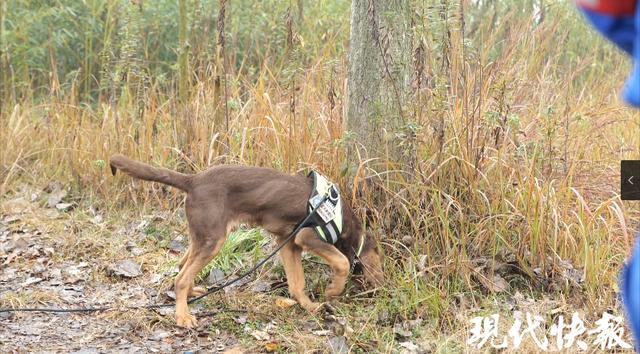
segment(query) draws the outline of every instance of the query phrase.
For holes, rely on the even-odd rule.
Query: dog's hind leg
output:
[[[320,304],[313,302],[308,296],[305,291],[305,282],[301,259],[301,255],[302,249],[291,241],[280,250],[280,254],[286,274],[290,295],[304,308],[308,311],[313,312],[319,308]]]
[[[177,325],[190,328],[195,326],[197,323],[195,316],[191,315],[188,308],[187,298],[190,293],[192,294],[197,290],[193,288],[193,282],[195,277],[215,256],[219,251],[225,239],[225,231],[223,227],[210,230],[207,235],[203,234],[195,234],[201,231],[192,231],[192,246],[191,244],[189,255],[175,280],[176,304],[175,312]]]
[[[295,237],[295,244],[299,246],[304,250],[312,253],[324,259],[334,272],[333,281],[326,287],[325,294],[326,301],[330,301],[341,294],[344,290],[347,279],[350,266],[349,262],[346,256],[339,251],[336,247],[320,239],[313,230],[308,228],[303,230]]]
[[[197,287],[191,286],[190,291],[189,289],[188,296],[190,297],[199,296],[203,294],[207,291],[206,288],[202,287]],[[178,269],[181,270],[189,257],[191,252],[191,247],[189,247],[183,256],[178,263]]]
[[[189,246],[187,250],[184,254],[183,256],[178,263],[178,268],[181,269],[182,269],[188,258],[190,254],[191,250],[191,246]]]

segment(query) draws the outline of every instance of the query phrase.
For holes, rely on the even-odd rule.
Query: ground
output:
[[[23,193],[3,199],[0,223],[0,307],[54,307],[73,308],[99,306],[127,307],[155,303],[172,303],[172,283],[177,261],[186,244],[184,217],[179,213],[158,212],[148,215],[118,213],[117,217],[88,207],[81,202],[63,203],[55,198],[60,189],[55,187],[41,191],[36,188],[25,188]],[[191,330],[176,328],[171,307],[154,310],[131,310],[88,313],[0,313],[0,352],[70,351],[75,352],[137,352],[141,351],[162,352],[212,352],[298,351],[309,348],[346,350],[350,347],[367,351],[376,346],[375,342],[346,340],[357,330],[356,323],[348,324],[339,309],[312,315],[288,301],[283,271],[276,258],[247,281],[223,294],[216,294],[190,307],[199,319],[198,328]],[[237,273],[259,259],[240,259],[241,265],[229,273]],[[312,287],[323,286],[316,279],[329,274],[323,269],[310,279]],[[318,268],[315,260],[307,259],[306,266]],[[203,285],[211,285],[208,275],[203,272]],[[265,254],[274,245],[265,242]],[[362,314],[361,321],[371,321],[368,315]],[[222,270],[214,268],[212,274],[221,274]],[[360,303],[364,307],[369,300],[364,298]]]
[[[380,299],[352,282],[344,297],[321,313],[310,314],[289,301],[282,267],[276,258],[241,284],[190,306],[200,321],[197,328],[190,330],[175,327],[172,306],[155,310],[130,310],[125,307],[159,303],[172,304],[172,280],[177,270],[176,264],[187,243],[185,220],[180,207],[171,211],[118,209],[102,210],[77,197],[71,197],[59,183],[49,183],[45,186],[22,186],[17,193],[2,197],[0,208],[0,307],[46,307],[77,308],[101,306],[113,306],[123,310],[88,313],[40,313],[34,312],[0,313],[0,352],[65,352],[88,353],[115,352],[220,352],[235,353],[264,352],[403,352],[407,353],[491,351],[489,343],[480,350],[464,342],[471,338],[471,318],[497,313],[502,315],[501,334],[505,335],[516,309],[537,314],[565,314],[568,322],[571,313],[578,311],[590,325],[600,317],[591,310],[597,307],[558,295],[533,300],[519,292],[500,297],[454,297],[458,311],[447,326],[432,313],[390,314],[393,299]],[[233,277],[259,260],[273,248],[268,236],[256,230],[244,230],[229,239],[230,246],[201,275],[203,285],[211,285],[225,276]],[[305,258],[307,286],[313,296],[319,297],[329,273],[327,267],[320,265],[317,259]],[[535,341],[525,339],[520,350],[537,352]],[[622,337],[630,343],[628,333]],[[242,248],[247,240],[254,242]],[[597,351],[597,346],[591,345],[591,351]]]

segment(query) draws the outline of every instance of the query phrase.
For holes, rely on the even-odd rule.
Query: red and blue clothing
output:
[[[607,38],[614,43],[633,58],[634,62],[632,71],[627,81],[622,94],[625,101],[634,106],[640,107],[640,0],[577,0],[578,5],[592,25]]]
[[[620,280],[620,289],[622,297],[622,301],[627,315],[627,318],[635,340],[636,350],[637,352],[640,347],[640,235],[638,235],[633,253],[623,268]]]
[[[632,71],[626,83],[622,94],[625,101],[634,106],[640,107],[640,0],[577,0],[578,5],[595,28],[633,58],[634,63]],[[636,350],[640,350],[640,236],[639,234],[632,254],[623,268],[620,280],[622,300],[630,327],[633,333],[636,345]]]

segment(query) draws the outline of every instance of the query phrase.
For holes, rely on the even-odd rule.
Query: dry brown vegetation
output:
[[[370,223],[385,251],[388,285],[377,293],[345,298],[339,314],[362,327],[348,337],[351,349],[393,351],[399,341],[393,324],[421,318],[410,339],[427,349],[464,352],[468,319],[478,312],[512,313],[505,305],[517,293],[540,300],[541,312],[558,307],[568,314],[579,309],[591,319],[604,309],[616,309],[616,277],[633,240],[633,230],[640,218],[638,206],[619,200],[619,160],[640,154],[640,114],[620,104],[616,94],[630,63],[585,26],[570,5],[562,2],[548,5],[544,15],[503,5],[469,5],[465,12],[456,4],[435,6],[431,0],[415,17],[414,88],[411,121],[402,132],[403,146],[413,158],[409,167],[383,156],[348,167],[345,146],[352,138],[343,119],[346,76],[344,48],[347,44],[348,8],[328,2],[307,5],[309,14],[298,23],[294,13],[275,7],[276,14],[253,28],[241,28],[247,15],[232,6],[228,16],[226,48],[199,46],[198,37],[191,43],[189,91],[183,103],[178,98],[173,72],[152,61],[161,48],[153,37],[139,28],[154,24],[141,18],[151,15],[151,8],[139,13],[129,5],[109,10],[122,12],[124,24],[102,48],[89,47],[83,57],[96,59],[94,68],[71,75],[51,41],[44,62],[63,68],[46,76],[21,51],[3,52],[0,115],[0,192],[3,203],[44,188],[53,180],[62,182],[76,208],[63,216],[65,230],[56,220],[38,219],[31,226],[45,230],[60,248],[56,259],[94,260],[101,265],[119,258],[124,237],[113,231],[160,210],[178,210],[183,194],[157,185],[110,177],[105,161],[115,152],[191,173],[222,162],[273,167],[294,173],[313,167],[326,173],[352,193],[352,203],[362,216],[368,211]],[[302,330],[302,322],[279,313],[281,350],[323,347],[324,342]],[[269,314],[271,297],[240,292],[234,297],[216,296],[206,302],[211,306],[221,302]],[[171,267],[176,257],[147,240],[144,270],[155,273]],[[186,232],[178,217],[153,224],[170,235]],[[21,305],[20,296],[37,298],[26,289],[25,294],[0,295],[1,305]],[[20,28],[6,29],[4,47],[9,37],[19,44]],[[105,217],[105,227],[89,227],[94,212]],[[210,328],[237,326],[231,317]],[[193,21],[213,33],[219,24]],[[347,13],[324,13],[323,4]],[[249,336],[241,342],[250,347],[257,343]],[[378,188],[369,188],[365,180],[375,180]],[[98,266],[92,276],[105,278]],[[254,15],[266,9],[262,5],[252,9]],[[101,64],[97,58],[116,56]],[[48,304],[46,295],[34,301]]]

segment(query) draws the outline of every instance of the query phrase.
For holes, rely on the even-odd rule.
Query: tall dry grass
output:
[[[541,17],[531,13],[502,8],[501,16],[483,16],[482,8],[424,7],[417,17],[412,120],[404,137],[405,148],[416,156],[411,167],[379,172],[398,164],[383,157],[359,163],[355,180],[346,179],[346,146],[352,138],[344,129],[346,69],[344,52],[348,22],[308,47],[299,27],[292,27],[290,42],[281,27],[274,31],[284,37],[258,44],[267,48],[257,55],[255,46],[241,46],[244,51],[223,53],[230,64],[228,68],[203,68],[204,77],[195,75],[186,104],[181,104],[171,85],[143,71],[133,71],[114,89],[89,102],[81,91],[84,79],[61,82],[57,75],[50,75],[45,95],[4,93],[0,117],[0,193],[10,195],[24,183],[41,184],[52,179],[67,181],[82,200],[115,213],[121,208],[152,208],[180,204],[182,195],[152,184],[136,184],[110,176],[106,161],[115,152],[160,165],[194,173],[214,164],[231,163],[265,166],[293,172],[313,167],[332,177],[349,190],[363,189],[351,201],[361,215],[369,214],[370,225],[384,246],[390,283],[380,303],[402,313],[423,312],[446,315],[456,295],[485,291],[478,281],[478,261],[511,262],[528,282],[511,284],[522,289],[553,291],[547,280],[562,279],[560,261],[569,261],[584,275],[583,300],[596,307],[611,303],[618,270],[631,243],[639,215],[636,205],[621,202],[618,193],[618,160],[638,156],[640,144],[638,113],[622,106],[616,96],[629,62],[587,30],[569,5],[555,4]],[[274,46],[289,43],[282,56],[273,55]],[[379,188],[369,189],[364,180],[379,180]],[[276,26],[296,26],[285,19]],[[560,281],[561,291],[571,289]],[[462,14],[475,20],[461,21]]]

